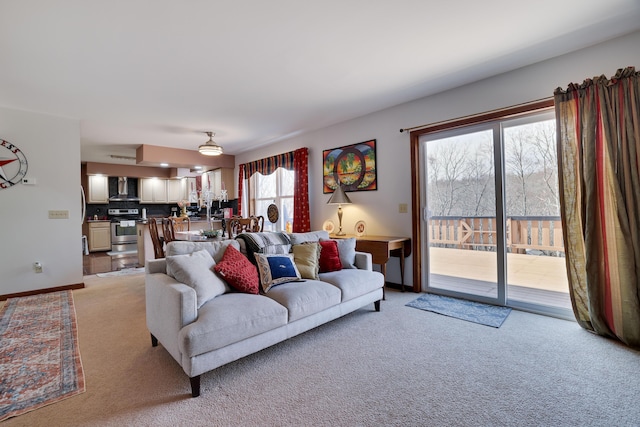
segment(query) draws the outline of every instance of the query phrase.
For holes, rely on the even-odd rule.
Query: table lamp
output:
[[[346,234],[342,230],[342,209],[341,204],[351,204],[352,202],[343,190],[339,183],[337,187],[334,191],[332,195],[327,203],[330,204],[338,204],[339,231],[335,234],[338,236],[342,236]]]

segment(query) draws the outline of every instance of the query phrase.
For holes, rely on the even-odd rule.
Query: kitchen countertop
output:
[[[153,219],[158,220],[166,219],[168,217],[148,217],[147,220],[139,220],[137,221],[138,223],[147,224],[149,220]],[[195,223],[206,222],[208,221],[204,218],[194,218],[190,219],[190,222]],[[215,222],[220,222],[223,220],[221,219],[213,219],[210,221]]]

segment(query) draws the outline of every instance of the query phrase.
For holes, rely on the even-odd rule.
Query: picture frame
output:
[[[376,147],[376,139],[372,139],[367,141],[345,146],[323,150],[323,194],[332,193],[339,183],[345,192],[354,191],[370,191],[377,190]]]

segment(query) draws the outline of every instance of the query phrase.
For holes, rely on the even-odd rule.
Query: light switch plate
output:
[[[48,218],[51,219],[69,219],[69,211],[67,210],[49,210],[48,213]]]
[[[399,213],[407,213],[408,211],[408,205],[405,203],[400,203],[399,206]]]

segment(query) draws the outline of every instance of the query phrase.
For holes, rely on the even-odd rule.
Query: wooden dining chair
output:
[[[171,217],[167,218],[163,218],[162,222],[163,228],[163,232],[164,240],[165,244],[166,244],[174,240],[175,240],[173,222],[171,221]]]
[[[174,232],[179,231],[190,231],[190,218],[188,217],[169,217],[169,218],[172,223]]]
[[[163,246],[163,242],[160,237],[158,230],[157,223],[155,219],[149,219],[149,228],[150,234],[154,249],[154,253],[155,259],[165,258],[165,254]]]
[[[253,232],[261,232],[263,231],[264,223],[264,217],[262,216],[251,216],[252,222],[253,220],[251,227]]]
[[[231,218],[229,226],[229,235],[232,236],[245,232],[253,232],[254,230],[253,225],[255,221],[251,218]]]

